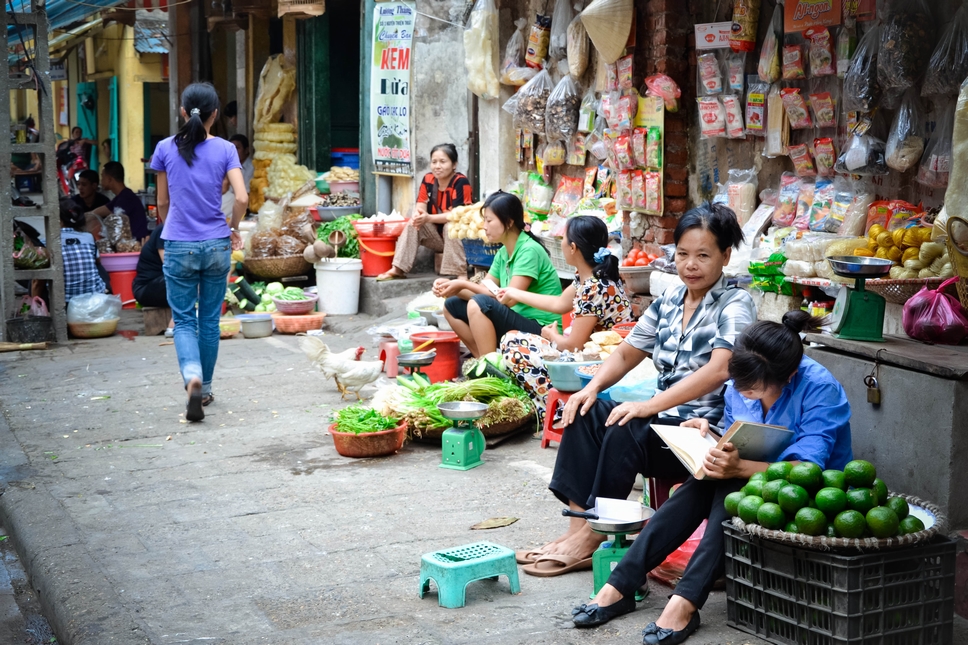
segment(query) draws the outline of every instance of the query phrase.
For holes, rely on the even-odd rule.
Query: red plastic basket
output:
[[[390,237],[395,238],[401,235],[405,227],[410,224],[408,220],[392,221],[373,221],[355,220],[351,223],[360,237]]]

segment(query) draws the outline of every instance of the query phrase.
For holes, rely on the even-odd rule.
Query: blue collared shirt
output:
[[[794,431],[794,441],[781,454],[777,461],[807,461],[815,463],[824,469],[842,469],[852,458],[850,423],[851,410],[845,391],[841,385],[826,368],[804,355],[795,376],[784,388],[780,397],[771,408],[764,419],[761,401],[744,398],[734,387],[732,381],[727,382],[723,428],[728,429],[735,420],[782,426]]]

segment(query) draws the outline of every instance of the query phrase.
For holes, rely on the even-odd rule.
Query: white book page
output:
[[[692,462],[691,467],[694,472],[700,468],[704,457],[709,450],[717,445],[719,437],[710,431],[705,437],[701,436],[700,431],[696,428],[680,426],[672,426],[653,424],[652,428],[665,442],[670,448],[677,449],[688,456],[687,460]]]

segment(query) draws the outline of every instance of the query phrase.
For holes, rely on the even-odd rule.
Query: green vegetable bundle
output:
[[[303,290],[297,287],[287,287],[282,292],[272,295],[275,299],[283,301],[297,301],[309,299]]]
[[[388,402],[394,413],[404,416],[418,434],[423,431],[451,427],[451,421],[442,416],[437,407],[441,403],[459,401],[475,401],[489,405],[488,411],[478,422],[478,426],[486,426],[522,418],[533,410],[533,405],[525,391],[509,380],[495,377],[485,377],[456,383],[452,382],[439,383],[428,386],[421,382],[416,383],[406,378],[397,378],[400,385],[396,394]]]
[[[374,409],[360,405],[353,405],[338,411],[335,418],[336,431],[357,434],[375,432],[392,429],[398,426],[399,421],[391,417],[385,417]]]
[[[342,231],[346,236],[348,242],[338,248],[338,257],[349,258],[360,258],[358,239],[356,230],[352,225],[352,221],[361,219],[361,215],[348,215],[339,217],[330,222],[326,222],[317,228],[317,239],[321,240],[328,243],[328,239],[331,232],[336,231]]]

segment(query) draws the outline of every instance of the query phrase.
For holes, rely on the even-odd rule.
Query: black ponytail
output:
[[[506,229],[513,227],[525,233],[548,253],[543,244],[526,227],[524,220],[524,211],[520,199],[513,194],[498,190],[487,197],[481,210],[490,209]]]
[[[82,208],[70,198],[61,198],[59,201],[59,214],[62,225],[77,231],[82,231],[86,223],[86,216]]]
[[[606,224],[601,219],[591,216],[577,216],[568,220],[566,228],[566,239],[569,243],[574,244],[584,259],[593,269],[593,275],[600,280],[606,280],[617,283],[620,281],[619,272],[619,261],[612,253],[607,251],[608,231]],[[600,263],[595,260],[596,255],[603,259]]]
[[[209,83],[194,83],[187,86],[182,95],[181,105],[187,115],[187,121],[175,136],[174,140],[180,155],[185,161],[188,166],[192,166],[195,156],[195,149],[197,145],[206,140],[208,134],[203,124],[220,108],[218,96],[214,87]]]
[[[803,348],[800,332],[818,330],[824,321],[800,310],[785,312],[781,323],[760,320],[746,328],[738,338],[728,365],[729,375],[733,380],[735,389],[742,391],[760,387],[783,386],[797,369],[803,357]]]

